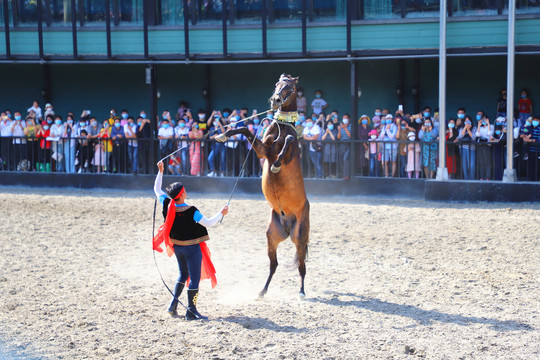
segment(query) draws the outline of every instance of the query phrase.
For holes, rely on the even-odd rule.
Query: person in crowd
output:
[[[168,119],[164,119],[158,131],[158,135],[160,152],[160,158],[165,157],[173,151],[174,133],[174,129],[171,127]]]
[[[245,141],[246,150],[247,158],[245,162],[246,164],[246,171],[245,176],[252,177],[258,177],[260,172],[260,163],[258,158],[254,150],[252,150],[252,145],[248,139],[242,136]],[[255,125],[252,120],[249,120],[247,124],[248,129],[256,138],[258,129],[255,128]]]
[[[200,278],[211,278],[212,286],[216,285],[215,271],[211,262],[210,253],[205,242],[209,239],[208,233],[206,228],[217,224],[221,218],[228,213],[228,207],[224,206],[220,212],[208,219],[196,208],[185,203],[187,196],[184,186],[177,181],[166,188],[166,193],[162,191],[162,181],[164,165],[161,160],[157,165],[159,170],[155,180],[154,189],[155,195],[163,206],[163,215],[166,221],[153,240],[153,248],[161,252],[161,243],[165,243],[168,255],[176,254],[180,273],[174,289],[173,298],[167,310],[171,316],[177,316],[177,310],[178,298],[181,294],[189,277],[190,281],[188,288],[188,305],[186,315],[186,320],[208,319],[197,311]]]
[[[97,144],[99,140],[98,139],[100,133],[102,129],[102,124],[99,124],[96,118],[94,117],[90,117],[89,121],[89,125],[87,126],[87,130],[88,134],[87,137],[89,141],[89,145],[88,145],[90,150],[89,155],[89,162],[92,163],[93,157],[96,152],[94,148]]]
[[[123,109],[121,112],[121,117],[120,122],[122,129],[128,121],[129,113],[127,109]]]
[[[299,87],[297,87],[297,110],[300,114],[300,112],[304,112],[304,114],[307,110],[307,100],[305,96],[304,97],[304,92],[303,88]]]
[[[181,157],[178,153],[175,153],[169,157],[168,160],[168,168],[169,174],[174,175],[181,175],[182,169],[181,171],[181,166],[182,162]]]
[[[492,150],[489,141],[493,135],[493,129],[488,118],[483,111],[478,111],[477,115],[477,119],[479,118],[477,125],[477,130],[476,134],[477,142],[479,143],[477,153],[477,161],[478,177],[482,180],[489,180],[492,176]]]
[[[422,168],[421,155],[421,149],[420,145],[416,140],[416,135],[415,131],[409,131],[407,134],[407,138],[409,142],[407,145],[407,164],[406,169],[408,178],[412,178],[413,171],[415,174],[415,179],[419,179]]]
[[[350,141],[352,138],[351,133],[350,114],[343,114],[342,120],[339,124],[338,132],[337,136],[338,140],[343,141],[349,142],[349,143],[340,143],[339,147],[339,151],[340,159],[343,163],[343,180],[349,180],[350,178]]]
[[[457,140],[458,135],[458,131],[456,128],[456,119],[450,118],[448,124],[445,136],[446,144],[446,164],[449,178],[454,178],[457,172],[457,155],[459,151],[456,145],[454,145]]]
[[[505,118],[503,117],[497,117],[495,123],[493,134],[489,141],[492,147],[493,176],[493,180],[502,180],[505,161],[504,157],[507,134],[506,133],[506,128],[504,124]]]
[[[56,115],[54,120],[54,124],[50,125],[50,135],[52,139],[52,158],[54,161],[54,168],[56,172],[64,172],[64,141],[62,137],[65,127],[62,122],[62,118],[60,115]]]
[[[45,109],[44,114],[45,116],[49,115],[54,116],[55,114],[53,106],[51,103],[46,103],[45,105]]]
[[[305,114],[304,112],[299,112],[299,116],[297,120],[295,122],[295,129],[297,133],[297,139],[301,139],[303,135],[304,125],[306,119]]]
[[[497,106],[496,113],[498,117],[506,117],[507,115],[507,92],[506,88],[500,91],[499,94],[497,101]]]
[[[36,166],[38,159],[38,154],[39,145],[36,137],[38,129],[33,118],[27,118],[26,122],[26,126],[24,129],[24,134],[27,138],[27,152],[26,157],[30,162],[30,171],[37,170]]]
[[[534,181],[538,181],[540,177],[540,116],[534,116],[531,120],[531,125],[527,135],[523,139],[527,144],[528,159],[527,162],[527,171],[529,180]]]
[[[363,114],[358,121],[357,132],[357,140],[363,141],[357,145],[357,151],[358,155],[357,160],[357,166],[359,169],[360,175],[367,175],[369,168],[369,147],[367,142],[369,138],[369,133],[372,129],[370,125],[370,118],[365,114]]]
[[[12,122],[11,129],[12,136],[14,137],[12,141],[13,143],[13,152],[10,161],[13,165],[12,171],[18,168],[21,161],[25,159],[26,151],[26,138],[24,133],[24,129],[26,126],[26,122],[22,118],[20,112],[15,112],[15,121]]]
[[[322,127],[319,123],[322,129],[325,126],[326,122],[331,121],[336,125],[336,128],[339,127],[339,114],[337,110],[332,110],[331,113],[325,116],[324,121],[322,124]],[[318,115],[320,117],[322,113]]]
[[[68,173],[75,173],[75,164],[76,142],[75,138],[76,134],[74,127],[74,120],[72,115],[68,115],[66,118],[66,122],[64,125],[64,131],[62,135],[63,147],[64,153],[65,171]]]
[[[112,108],[110,111],[109,120],[108,118],[109,125],[110,127],[114,126],[114,123],[116,119],[120,119],[120,118],[117,114],[117,112],[115,108]]]
[[[418,136],[420,140],[422,140],[423,144],[422,148],[423,158],[422,164],[424,169],[425,177],[428,179],[432,179],[436,170],[436,163],[438,154],[437,147],[438,149],[437,138],[437,133],[434,128],[431,118],[425,115],[424,120],[424,124],[420,130]]]
[[[197,115],[197,119],[195,119],[193,120],[199,124],[199,129],[203,131],[206,134],[208,132],[208,128],[206,124],[206,111],[203,109],[199,109]]]
[[[89,147],[88,133],[86,129],[82,128],[79,135],[77,142],[77,153],[76,151],[77,158],[76,162],[79,166],[78,173],[84,173],[88,172],[89,168],[89,154],[91,153],[91,149]]]
[[[187,110],[188,110],[188,106],[186,102],[184,101],[180,101],[179,104],[179,109],[178,107],[177,112],[175,115],[176,120],[179,121],[180,118],[184,118],[184,116]],[[187,126],[187,123],[186,124]]]
[[[111,137],[113,141],[113,145],[112,162],[113,162],[112,171],[115,173],[126,173],[126,140],[125,135],[124,128],[121,123],[122,120],[116,119],[113,126],[111,130]]]
[[[225,146],[222,142],[212,141],[210,152],[208,158],[208,163],[209,171],[208,176],[212,177],[220,175],[225,177],[226,167],[226,155],[227,157]],[[219,118],[214,118],[213,126],[210,129],[210,139],[214,140],[219,135],[227,131],[226,124],[223,123],[227,120]],[[219,171],[217,170],[216,165],[216,161],[220,162],[219,163]]]
[[[98,140],[94,147],[94,155],[92,161],[92,165],[96,167],[96,172],[99,173],[105,172],[109,172],[109,162],[110,154],[112,151],[112,144],[110,144],[111,132],[111,128],[109,124],[109,120],[108,119],[103,122],[103,126],[100,131],[97,138]]]
[[[322,138],[321,129],[317,124],[316,125],[311,117],[306,120],[306,128],[304,129],[303,138],[310,142],[309,147],[310,157],[312,164],[315,169],[316,177],[321,178],[323,177],[322,170],[322,144],[318,141]]]
[[[8,170],[11,165],[9,162],[9,158],[12,151],[12,144],[11,139],[8,138],[12,136],[12,122],[10,116],[12,115],[6,111],[2,114],[2,118],[0,122],[0,158],[1,162],[0,167],[2,169]]]
[[[43,117],[41,108],[39,106],[39,101],[35,100],[34,99],[32,106],[33,107],[28,108],[27,111],[29,114],[32,110],[34,112],[36,121],[40,121]],[[50,116],[54,116],[54,112],[53,114]]]
[[[335,142],[338,140],[339,129],[335,125],[331,119],[329,119],[326,124],[325,128],[324,133],[321,138],[323,142],[323,163],[325,168],[324,171],[325,177],[336,178],[337,172],[337,168],[338,146]]]
[[[127,141],[127,149],[130,165],[131,163],[131,171],[134,175],[138,173],[138,150],[137,131],[137,126],[133,117],[128,117],[128,121],[126,125],[124,125],[124,131],[125,137]]]
[[[379,134],[376,129],[372,129],[369,133],[369,140],[368,138],[369,145],[369,149],[370,171],[370,177],[379,177],[379,168],[378,159],[379,155],[378,148],[378,140]]]
[[[141,116],[137,120],[137,129],[136,131],[139,156],[138,167],[137,165],[138,170],[142,167],[144,173],[148,173],[150,171],[149,156],[150,141],[152,134],[150,120],[145,118]]]
[[[175,138],[179,140],[178,143],[178,147],[181,160],[181,175],[189,175],[189,135],[190,129],[186,125],[185,118],[180,118],[178,121],[178,125],[175,129]]]
[[[323,92],[320,90],[316,90],[315,95],[315,99],[313,100],[311,104],[312,112],[317,115],[319,115],[322,111],[330,105],[323,99]]]
[[[384,142],[383,145],[384,146],[382,154],[382,166],[384,170],[385,177],[395,176],[397,164],[396,165],[398,144],[397,145],[396,139],[399,135],[399,129],[394,123],[392,114],[388,114],[382,124],[381,129],[379,136],[379,140]],[[389,173],[389,162],[391,165],[390,174]]]
[[[242,162],[240,149],[239,145],[242,138],[242,134],[237,134],[228,138],[230,139],[224,143],[225,147],[226,155],[226,170],[228,174],[232,174],[232,176],[239,176],[240,166]],[[243,127],[241,122],[242,116],[238,111],[234,110],[231,116],[230,121],[229,128],[234,129],[238,127]],[[222,171],[222,177],[223,175],[223,169]]]
[[[531,116],[533,111],[533,107],[532,102],[529,97],[529,93],[528,89],[522,89],[520,93],[520,99],[518,103],[519,113],[519,117],[522,122],[523,122]]]
[[[50,135],[50,125],[44,120],[39,128],[39,125],[36,135],[39,140],[40,148],[39,158],[38,156],[39,161],[37,165],[39,172],[51,172],[51,141],[47,140]]]
[[[381,108],[375,108],[374,112],[374,116],[376,116],[380,118],[382,115],[382,113]]]
[[[463,128],[460,131],[457,139],[458,139],[461,145],[461,155],[462,165],[463,179],[475,179],[476,173],[476,146],[474,145],[476,138],[477,129],[472,124],[472,118],[468,115],[466,115]]]
[[[191,175],[196,176],[202,176],[201,166],[202,168],[201,159],[201,143],[200,139],[202,139],[204,135],[203,131],[199,129],[197,123],[192,123],[190,133],[189,131],[190,146],[189,150],[190,160],[190,171]]]
[[[410,131],[415,132],[414,128],[410,127],[406,120],[402,116],[400,112],[396,117],[396,126],[399,126],[399,131],[397,136],[397,140],[399,141],[398,149],[399,159],[399,176],[403,178],[407,177],[407,173],[406,169],[408,160],[407,149],[408,143],[407,145],[408,135]]]

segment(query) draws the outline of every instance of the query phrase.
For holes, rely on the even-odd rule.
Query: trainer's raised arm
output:
[[[162,191],[162,180],[164,168],[164,165],[162,161],[161,161],[157,163],[157,164],[159,171],[156,177],[154,185],[154,191],[158,199],[164,195],[166,194]]]
[[[220,211],[210,218],[206,218],[205,216],[201,214],[202,216],[197,222],[201,225],[207,227],[211,227],[218,223],[219,220],[220,222],[221,217],[227,215],[228,211],[228,207],[226,204]]]

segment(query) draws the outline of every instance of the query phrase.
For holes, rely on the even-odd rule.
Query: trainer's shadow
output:
[[[249,317],[245,316],[228,316],[226,317],[219,317],[214,320],[218,321],[222,321],[226,322],[235,323],[247,329],[254,330],[261,329],[265,329],[278,332],[303,333],[309,330],[306,328],[297,328],[293,326],[285,326],[279,325],[270,320],[262,318]]]
[[[484,324],[489,326],[494,330],[503,332],[506,331],[518,331],[523,330],[530,331],[535,329],[526,323],[510,320],[500,320],[492,318],[468,316],[446,313],[434,310],[424,310],[415,306],[403,304],[398,304],[380,300],[375,298],[367,298],[359,295],[348,293],[342,293],[329,291],[325,293],[332,295],[333,299],[326,299],[312,298],[307,301],[317,302],[335,306],[349,306],[381,313],[406,317],[413,319],[422,325],[429,325],[436,321],[455,324],[463,326],[467,326],[471,324]],[[342,301],[339,297],[355,297],[359,300]]]

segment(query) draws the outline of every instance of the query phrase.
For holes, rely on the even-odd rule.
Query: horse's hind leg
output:
[[[306,201],[302,216],[297,221],[293,230],[291,234],[291,238],[296,246],[298,266],[299,273],[301,280],[301,285],[299,293],[300,298],[302,301],[305,297],[304,281],[306,273],[306,269],[305,262],[307,255],[308,251],[309,233],[309,203]]]
[[[263,298],[267,292],[269,285],[278,265],[277,256],[277,248],[280,242],[286,239],[288,235],[281,224],[279,217],[279,215],[272,211],[271,221],[267,230],[267,244],[268,254],[270,261],[270,272],[267,280],[265,285],[263,289],[259,294],[259,298]]]

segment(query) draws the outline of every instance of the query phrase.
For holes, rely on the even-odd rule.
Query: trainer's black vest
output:
[[[199,239],[204,237],[208,237],[207,229],[193,220],[194,214],[197,210],[197,208],[193,206],[187,206],[185,207],[177,207],[175,219],[169,235],[171,239],[175,239],[181,241],[186,241]],[[166,198],[163,204],[163,215],[166,219],[169,204],[172,199]]]

